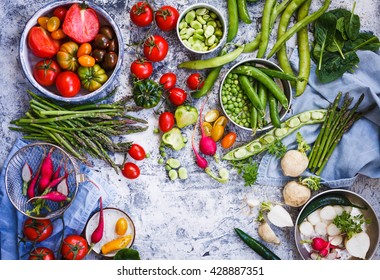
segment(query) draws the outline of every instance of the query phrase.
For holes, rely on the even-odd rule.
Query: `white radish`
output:
[[[314,252],[310,254],[310,258],[313,260],[319,260],[320,258],[319,254],[315,252]]]
[[[343,206],[344,211],[347,211],[345,212],[350,213],[352,209],[352,207],[350,206]]]
[[[281,160],[281,166],[283,173],[285,176],[296,177],[300,176],[307,168],[309,162],[308,158],[305,153],[303,153],[297,150],[290,150],[286,152],[284,156]]]
[[[333,220],[337,215],[335,210],[332,205],[327,205],[321,209],[320,214],[321,219],[328,220]]]
[[[336,259],[338,254],[337,253],[335,250],[332,250],[326,257],[327,260],[332,260]]]
[[[331,236],[335,236],[341,234],[341,230],[334,224],[332,223],[328,225],[327,228],[327,234]]]
[[[258,233],[261,238],[265,241],[269,243],[280,244],[280,240],[267,222],[265,222],[265,221],[261,223],[258,228]]]
[[[305,222],[302,222],[299,226],[300,233],[304,235],[306,237],[310,237],[314,233],[314,229],[313,225],[309,222],[307,221],[303,221]]]
[[[354,207],[352,207],[352,209],[350,213],[351,216],[353,217],[357,216],[362,215],[362,211],[358,208]]]
[[[251,208],[253,208],[259,205],[260,203],[257,199],[251,198],[247,198],[246,201],[247,205]]]
[[[311,224],[315,226],[317,223],[321,222],[320,213],[321,209],[317,209],[317,210],[311,213],[307,218],[307,219]]]
[[[276,205],[272,207],[271,208],[267,215],[269,221],[274,225],[280,227],[292,227],[294,224],[290,215],[285,208],[280,205]]]
[[[342,244],[343,240],[343,239],[342,235],[338,235],[334,236],[329,236],[329,240],[330,244],[334,246],[338,246]]]
[[[367,233],[363,231],[354,235],[349,239],[345,241],[345,246],[348,252],[353,256],[361,259],[365,259],[365,258],[370,246],[370,239]]]
[[[32,177],[32,172],[31,168],[27,162],[26,161],[22,169],[22,179],[25,183],[29,183]]]
[[[67,180],[65,177],[57,186],[57,191],[61,193],[66,196],[68,196],[69,192],[68,183],[67,185]]]
[[[315,230],[319,235],[323,235],[323,236],[327,234],[327,225],[325,223],[321,222],[320,222],[316,224],[314,230],[315,228]]]
[[[342,206],[338,205],[334,205],[333,207],[337,215],[338,216],[339,216],[343,213],[344,209]]]
[[[289,181],[285,186],[283,190],[283,195],[285,204],[286,204],[293,207],[299,207],[305,204],[310,197],[311,195],[311,190],[307,187],[303,185],[296,181]]]

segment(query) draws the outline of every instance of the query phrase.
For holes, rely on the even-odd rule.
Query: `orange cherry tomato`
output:
[[[219,141],[222,137],[224,133],[225,127],[221,125],[214,125],[211,131],[211,137],[215,142]]]
[[[237,135],[233,132],[230,132],[226,134],[221,141],[221,146],[226,149],[230,148],[235,143]]]
[[[80,64],[82,66],[87,67],[91,67],[95,65],[95,60],[92,56],[88,55],[83,55],[78,58],[79,65]]]
[[[49,19],[47,23],[47,30],[50,32],[56,31],[60,26],[60,21],[58,17],[54,16],[50,18]]]
[[[126,234],[128,228],[128,224],[127,220],[123,217],[120,217],[116,223],[115,227],[115,231],[118,235],[122,236]]]
[[[84,55],[90,55],[92,51],[92,47],[90,43],[84,43],[80,45],[78,50],[77,52],[77,56],[78,58]]]
[[[37,23],[42,27],[45,29],[47,29],[47,24],[49,20],[49,17],[40,17],[37,19]]]
[[[58,29],[54,31],[50,33],[52,34],[50,34],[53,39],[56,40],[60,40],[66,37],[66,35],[61,28]]]

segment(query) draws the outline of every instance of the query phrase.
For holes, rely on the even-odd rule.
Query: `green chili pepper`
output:
[[[229,0],[227,1],[228,15],[228,27],[227,38],[227,42],[231,42],[236,36],[238,31],[238,23],[239,25],[238,19],[239,19],[238,15],[238,11],[237,4],[236,0]]]
[[[217,67],[224,65],[233,61],[241,54],[244,48],[244,46],[240,46],[233,51],[221,56],[214,57],[209,59],[201,60],[186,61],[179,64],[177,68],[184,68],[189,69],[198,70]]]
[[[269,90],[285,109],[288,109],[288,105],[289,103],[287,98],[283,91],[280,88],[270,77],[258,69],[254,67],[250,66],[239,66],[233,70],[232,73],[240,74],[254,77],[257,80],[261,83]]]

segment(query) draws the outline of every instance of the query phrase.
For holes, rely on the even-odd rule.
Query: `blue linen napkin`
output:
[[[82,183],[80,183],[77,194],[69,208],[65,212],[63,216],[65,226],[64,231],[64,235],[75,234],[81,234],[85,226],[88,219],[93,212],[98,209],[99,203],[99,197],[102,196],[104,208],[110,204],[115,196],[116,192],[112,187],[95,172],[82,164],[80,167],[80,173],[85,175],[87,180]],[[22,226],[27,217],[21,213],[17,211],[7,196],[5,188],[5,173],[6,167],[11,157],[21,148],[28,143],[17,139],[4,163],[0,178],[0,259],[7,260],[27,259],[29,257],[28,253],[31,248],[31,243],[21,244],[17,243],[22,233]],[[38,247],[47,247],[57,252],[59,248],[62,236],[62,230],[63,228],[62,219],[54,219],[53,226],[53,234],[45,241],[38,243]],[[99,188],[93,185],[89,180],[93,181]]]
[[[377,106],[354,124],[349,131],[345,133],[321,174],[321,180],[324,185],[333,188],[349,187],[353,184],[358,174],[362,174],[371,178],[380,178],[380,55],[370,51],[357,51],[360,62],[354,73],[345,73],[341,78],[326,84],[321,84],[315,74],[316,65],[312,63],[311,73],[308,85],[302,96],[293,99],[291,110],[286,119],[293,115],[307,110],[327,108],[329,104],[333,102],[338,92],[344,93],[349,92],[351,97],[354,97],[353,105],[363,92],[365,97],[358,110],[363,111],[371,105]],[[263,156],[259,168],[257,184],[273,186],[282,186],[292,178],[283,176],[279,160],[268,153]],[[321,125],[317,124],[302,127],[298,130],[308,143],[312,146],[319,132]],[[284,138],[282,142],[290,149],[297,148],[296,132]],[[298,55],[293,55],[291,59],[292,66],[298,73]],[[304,171],[303,177],[312,176],[312,172]],[[298,53],[296,48],[293,53]]]

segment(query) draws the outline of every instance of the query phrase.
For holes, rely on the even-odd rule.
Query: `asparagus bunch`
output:
[[[358,100],[350,110],[349,108],[353,100],[347,92],[344,96],[341,109],[337,108],[342,97],[342,93],[339,92],[333,103],[329,106],[324,123],[309,155],[309,169],[317,175],[320,175],[328,161],[334,150],[340,141],[344,133],[348,131],[354,123],[356,121],[362,116],[362,113],[357,112],[357,110],[364,97],[363,93]]]
[[[145,131],[148,127],[144,125],[137,126],[136,124],[146,124],[147,121],[129,115],[126,113],[135,109],[124,106],[127,100],[122,100],[109,104],[87,104],[75,106],[61,106],[53,103],[46,99],[28,91],[31,96],[30,105],[30,109],[26,112],[25,116],[11,122],[14,126],[9,129],[24,133],[23,139],[49,142],[65,148],[70,154],[86,164],[90,166],[89,156],[103,160],[109,164],[118,172],[119,168],[109,155],[108,152],[115,152],[126,153],[133,142],[118,142],[113,141],[114,136],[118,136]]]

